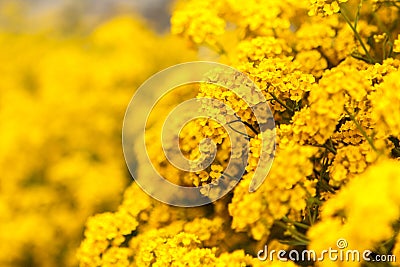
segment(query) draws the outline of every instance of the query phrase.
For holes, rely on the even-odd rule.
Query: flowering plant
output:
[[[395,1],[379,1],[313,0],[309,1],[233,0],[193,0],[179,2],[172,17],[171,31],[183,38],[204,57],[211,57],[240,70],[256,83],[269,102],[275,119],[277,139],[275,160],[266,181],[253,193],[248,192],[250,181],[256,169],[260,154],[260,133],[252,113],[239,97],[220,88],[206,85],[198,87],[197,96],[214,98],[230,105],[249,129],[250,153],[245,172],[237,187],[226,197],[206,206],[189,209],[171,207],[151,199],[134,183],[126,190],[123,201],[116,212],[95,215],[88,220],[85,235],[78,254],[81,266],[233,266],[296,265],[299,261],[261,262],[255,255],[266,244],[273,249],[312,249],[319,252],[336,245],[337,240],[345,239],[348,243],[346,250],[370,250],[377,254],[392,254],[400,258],[400,161],[400,74],[399,3]],[[217,156],[208,170],[190,173],[175,169],[162,155],[162,147],[156,142],[149,144],[152,160],[163,175],[174,182],[195,186],[211,183],[219,179],[227,164],[229,141],[221,126],[209,120],[197,120],[187,124],[180,134],[181,150],[189,158],[196,158],[200,152],[196,148],[200,139],[208,136],[218,144]],[[349,262],[324,260],[306,264],[324,266],[373,265],[375,262]],[[156,135],[162,122],[155,120],[148,131]]]

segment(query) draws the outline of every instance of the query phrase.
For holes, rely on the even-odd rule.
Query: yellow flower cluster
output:
[[[181,35],[186,38],[187,38],[196,44],[207,44],[213,46],[217,45],[217,38],[224,33],[226,25],[225,21],[221,18],[216,10],[212,8],[212,2],[206,1],[191,1],[187,5],[185,11],[178,10],[171,19],[172,25],[171,29],[172,33]],[[204,12],[204,10],[208,10],[208,12]]]
[[[335,247],[339,238],[345,238],[349,245],[348,249],[370,250],[377,254],[399,254],[400,203],[399,194],[400,123],[399,66],[398,51],[399,13],[393,11],[396,2],[317,0],[313,1],[227,0],[179,1],[172,16],[172,31],[191,43],[191,47],[197,48],[200,56],[213,54],[220,62],[236,67],[256,83],[272,109],[276,129],[262,130],[262,125],[271,119],[266,112],[264,118],[256,118],[245,98],[256,104],[261,103],[254,92],[246,93],[247,81],[228,72],[209,73],[209,82],[219,81],[221,86],[206,83],[188,86],[186,93],[178,90],[165,98],[172,102],[161,101],[149,118],[147,141],[150,158],[160,174],[174,183],[187,186],[204,186],[202,193],[212,199],[218,192],[213,191],[213,185],[224,183],[229,160],[243,157],[244,151],[231,149],[239,140],[230,140],[226,129],[236,130],[236,123],[245,124],[245,131],[239,133],[249,144],[248,158],[240,182],[227,196],[211,204],[198,208],[182,208],[170,207],[149,199],[133,183],[117,212],[97,215],[88,220],[85,238],[78,253],[81,266],[239,266],[268,266],[305,264],[297,262],[263,262],[257,259],[257,252],[267,244],[271,249],[293,249],[299,252],[307,248],[319,251]],[[201,98],[204,113],[220,118],[219,123],[212,119],[201,118],[188,122],[179,134],[179,145],[183,155],[192,161],[216,149],[216,156],[211,164],[201,171],[185,172],[174,167],[166,158],[159,141],[164,115],[187,96]],[[249,193],[257,168],[271,169],[263,184],[254,192]],[[308,262],[309,266],[362,266],[363,262]],[[149,174],[139,166],[137,175],[144,177]],[[265,140],[264,136],[273,136],[276,130],[276,142]],[[213,139],[215,147],[201,141],[205,138]],[[219,99],[218,104],[207,102],[204,98]],[[235,120],[227,121],[226,115],[235,115]],[[260,151],[266,151],[267,157],[262,159]],[[225,88],[234,88],[236,93]]]
[[[249,195],[248,190],[250,181],[254,173],[255,165],[248,169],[248,173],[243,177],[243,181],[235,188],[233,198],[229,208],[229,212],[232,217],[232,228],[238,231],[247,231],[255,240],[261,240],[269,236],[271,228],[275,221],[287,216],[291,219],[296,220],[300,219],[307,206],[307,198],[315,196],[316,192],[315,187],[316,181],[306,178],[312,175],[313,169],[313,165],[309,159],[317,149],[312,147],[308,147],[294,146],[294,147],[278,150],[267,182],[254,193]],[[290,169],[290,175],[286,172]]]
[[[395,39],[394,46],[394,52],[400,53],[400,34],[396,40]]]
[[[399,138],[400,134],[400,113],[398,112],[400,109],[400,95],[397,93],[400,88],[399,82],[400,76],[400,71],[397,71],[390,74],[386,77],[384,82],[376,86],[376,91],[371,96],[371,100],[373,108],[372,116],[372,120],[376,123],[376,127],[380,129],[385,135],[393,135]],[[387,88],[391,88],[391,90],[387,90]]]
[[[112,213],[105,213],[93,216],[87,222],[85,234],[85,239],[82,243],[78,252],[78,256],[80,260],[80,266],[132,266],[132,261],[134,262],[133,266],[167,266],[226,266],[229,261],[229,253],[221,253],[219,245],[227,238],[227,225],[220,216],[213,219],[199,218],[208,214],[207,208],[198,208],[191,210],[170,207],[166,205],[161,205],[144,193],[136,184],[132,184],[125,193],[124,200],[116,212]],[[258,267],[259,261],[239,250],[232,254],[235,258],[235,265],[240,266],[246,263]],[[139,202],[133,200],[140,198]],[[225,244],[229,246],[233,244]]]
[[[337,152],[332,162],[332,164],[327,168],[330,173],[331,180],[329,182],[331,186],[337,187],[348,181],[350,179],[356,174],[364,172],[368,165],[369,165],[376,159],[376,154],[371,147],[367,142],[363,142],[363,143],[356,146],[350,145],[337,149]]]
[[[307,234],[311,240],[309,247],[319,252],[327,248],[337,248],[336,244],[337,240],[343,238],[347,241],[348,245],[347,249],[363,251],[378,246],[381,254],[386,255],[390,254],[389,251],[381,242],[391,239],[395,232],[393,225],[397,222],[400,215],[400,199],[398,193],[400,189],[400,166],[399,161],[391,160],[384,160],[372,166],[358,179],[353,180],[337,194],[327,201],[322,208],[321,213],[321,221],[311,228]],[[321,262],[321,266],[354,266],[354,262],[326,262]]]
[[[358,65],[352,66],[353,60],[342,62],[342,63],[335,68],[330,70],[326,70],[322,78],[319,80],[318,85],[314,85],[307,100],[309,103],[305,107],[294,114],[292,118],[292,122],[288,131],[284,126],[285,133],[290,135],[289,140],[303,144],[324,144],[334,133],[338,123],[342,116],[347,105],[358,105],[358,103],[363,101],[364,96],[367,94],[370,82],[366,80],[362,72],[357,69]],[[345,78],[352,74],[352,79]],[[341,81],[339,84],[337,81]]]
[[[337,13],[341,10],[339,4],[342,3],[349,1],[347,0],[338,0],[340,1],[335,0],[331,1],[321,0],[312,0],[310,1],[311,5],[310,10],[309,9],[308,15],[312,16],[316,15],[323,16],[327,16],[335,14],[333,13]]]

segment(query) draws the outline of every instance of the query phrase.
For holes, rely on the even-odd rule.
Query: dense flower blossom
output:
[[[149,156],[166,179],[185,186],[211,185],[223,181],[229,159],[243,156],[244,151],[230,151],[235,140],[230,140],[225,128],[228,124],[233,130],[237,122],[244,122],[247,130],[241,133],[249,142],[249,154],[241,180],[229,195],[209,205],[191,210],[169,207],[149,199],[141,193],[125,195],[124,203],[132,203],[129,208],[124,205],[111,215],[107,213],[104,218],[114,217],[113,221],[97,235],[90,235],[104,219],[97,215],[88,220],[85,240],[81,243],[80,254],[81,267],[91,261],[104,266],[111,252],[115,254],[114,262],[125,262],[120,266],[251,266],[294,265],[298,262],[262,262],[256,258],[258,251],[266,244],[272,248],[303,250],[307,248],[319,251],[333,247],[340,238],[345,238],[349,245],[348,249],[370,250],[376,253],[399,255],[400,204],[398,195],[399,189],[400,125],[399,72],[400,62],[397,58],[399,47],[396,3],[391,1],[293,1],[289,0],[279,1],[254,0],[241,2],[233,0],[179,2],[172,18],[172,31],[190,42],[192,48],[199,48],[199,55],[213,55],[222,62],[237,68],[254,81],[271,106],[276,125],[276,142],[263,142],[262,135],[272,134],[271,129],[262,132],[259,123],[243,98],[240,85],[245,81],[229,77],[229,73],[214,73],[209,77],[210,81],[219,80],[238,89],[238,95],[222,87],[206,83],[190,87],[191,97],[214,98],[231,107],[237,118],[236,122],[224,120],[228,110],[220,105],[203,105],[204,111],[221,117],[220,124],[211,119],[196,119],[185,125],[179,136],[181,152],[189,159],[197,159],[202,152],[212,150],[200,142],[205,138],[211,138],[216,145],[216,156],[210,166],[201,171],[185,172],[174,168],[163,155],[160,142],[148,142]],[[172,104],[161,103],[149,129],[149,140],[157,140],[162,122],[162,115]],[[265,181],[255,192],[249,193],[254,172],[260,167],[272,169]],[[121,235],[114,225],[121,223],[121,211],[131,209],[132,223],[129,234]],[[95,245],[96,238],[113,233],[106,253],[99,253],[103,247]],[[343,263],[324,260],[309,265],[328,266],[361,266],[362,262]],[[136,206],[143,197],[146,203],[138,214]],[[178,103],[185,94],[177,93],[171,97]],[[267,150],[267,160],[260,158],[261,149]],[[210,197],[216,192],[203,190],[203,194]],[[94,246],[90,255],[88,243]],[[133,184],[129,190],[138,190]],[[147,175],[144,170],[137,175]],[[271,166],[275,146],[275,158]]]
[[[257,258],[258,251],[268,245],[270,250],[291,249],[299,252],[310,248],[318,252],[337,247],[338,240],[345,239],[348,244],[346,250],[371,250],[374,254],[395,255],[399,267],[400,253],[400,84],[399,4],[395,1],[367,0],[248,0],[192,0],[177,2],[171,18],[171,32],[179,37],[158,37],[131,18],[119,17],[97,27],[86,37],[70,36],[66,42],[37,34],[31,35],[0,31],[0,58],[8,64],[1,64],[0,95],[0,165],[3,175],[0,191],[0,266],[74,266],[78,260],[80,266],[297,266],[368,266],[371,262],[320,261],[316,262],[262,261]],[[264,100],[253,90],[245,90],[250,81],[229,71],[208,72],[207,83],[182,85],[158,101],[148,118],[145,141],[150,159],[158,172],[170,182],[184,186],[203,186],[201,194],[212,199],[219,193],[216,184],[230,186],[228,176],[240,174],[240,181],[230,193],[213,203],[195,208],[178,208],[161,203],[149,196],[133,181],[129,186],[120,148],[120,131],[123,112],[135,87],[158,69],[193,57],[196,51],[200,59],[213,59],[237,68],[258,86]],[[186,98],[196,98],[202,105],[201,110],[219,119],[198,118],[185,124],[176,138],[183,156],[195,162],[200,156],[215,154],[210,165],[199,171],[194,162],[189,172],[175,167],[164,154],[173,144],[161,144],[161,132],[167,113]],[[252,193],[253,179],[258,168],[271,170],[259,188]],[[271,106],[272,116],[265,112],[257,119],[251,107],[266,102]],[[136,176],[146,178],[150,173],[137,159]],[[226,171],[230,159],[241,159],[246,157],[229,175]],[[226,129],[239,132],[240,137],[231,140]],[[271,121],[275,119],[275,128],[262,128]],[[31,43],[31,47],[23,51],[25,42]],[[243,123],[242,132],[237,129],[237,123]],[[209,98],[220,100],[210,105]],[[82,232],[82,240],[74,256]],[[241,144],[247,141],[248,151]],[[264,139],[276,135],[276,140]],[[211,84],[218,80],[221,86]],[[207,137],[214,145],[204,141]]]

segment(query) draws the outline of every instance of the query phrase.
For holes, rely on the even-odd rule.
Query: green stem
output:
[[[368,58],[365,58],[359,55],[359,52],[355,53],[353,52],[352,54],[351,52],[351,56],[356,59],[361,60],[369,64],[370,63]]]
[[[314,224],[317,218],[317,212],[314,212],[313,215],[312,220],[312,224]]]
[[[228,123],[228,127],[237,133],[242,135],[243,136],[244,136],[248,139],[250,140],[251,137],[247,134],[243,133],[239,131],[234,128]]]
[[[347,16],[343,11],[344,8],[341,5],[340,9],[341,9],[340,13],[346,22],[350,27],[354,33],[355,36],[357,40],[358,40],[368,59],[368,62],[371,63],[375,63],[375,61],[371,56],[366,47],[361,37],[357,31],[357,30],[351,22],[349,18]]]
[[[322,189],[324,189],[329,192],[331,193],[335,193],[335,190],[331,188],[331,186],[324,180],[322,179],[318,181],[318,185],[322,187]]]
[[[276,95],[272,93],[268,93],[273,97],[273,99],[288,110],[292,112],[293,114],[294,112],[294,110],[288,106],[276,97]]]
[[[330,147],[333,151],[334,154],[336,154],[336,149],[334,147],[332,140],[332,138],[330,138],[329,141]]]
[[[215,44],[218,50],[219,51],[217,51],[219,55],[223,55],[227,54],[227,52],[222,45],[218,42],[215,43],[217,44]]]
[[[311,227],[314,223],[314,220],[313,219],[314,213],[312,216],[311,213],[311,207],[309,207],[308,210],[308,218],[309,222],[311,225]]]
[[[357,28],[358,22],[360,17],[361,11],[363,0],[360,0],[357,10],[356,16],[355,18],[354,27]]]
[[[320,145],[313,145],[313,146],[326,148],[328,150],[334,154],[336,155],[337,152],[336,151],[333,147],[328,146],[328,144],[324,143],[326,144]]]
[[[282,218],[285,222],[290,223],[303,229],[307,229],[306,230],[310,228],[310,226],[306,224],[298,222],[291,220],[285,216]]]
[[[231,124],[237,122],[239,122],[246,125],[249,128],[257,135],[259,134],[255,128],[249,123],[241,120],[242,119],[236,119],[238,120],[234,120],[227,123],[227,124]]]
[[[349,111],[345,106],[344,108],[345,112],[347,113],[350,118],[355,124],[357,128],[361,133],[370,145],[375,152],[377,152],[377,149],[374,144],[373,141],[369,135],[368,137],[368,135],[361,125],[359,123],[353,114],[349,112]]]
[[[294,230],[291,228],[286,224],[280,221],[276,221],[275,223],[281,227],[287,230],[291,233],[293,238],[298,241],[302,243],[303,245],[307,245],[309,244],[309,240],[308,239],[305,235],[298,232],[299,231]]]

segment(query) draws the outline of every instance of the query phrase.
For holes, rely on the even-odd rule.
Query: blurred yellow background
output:
[[[185,51],[183,42],[163,32],[168,28],[169,1],[10,1],[0,1],[0,166],[1,170],[0,187],[0,266],[76,266],[76,250],[82,238],[84,222],[90,215],[114,209],[121,200],[123,191],[131,181],[124,162],[121,145],[121,130],[124,112],[135,90],[146,78],[165,67],[194,58],[194,54]]]

